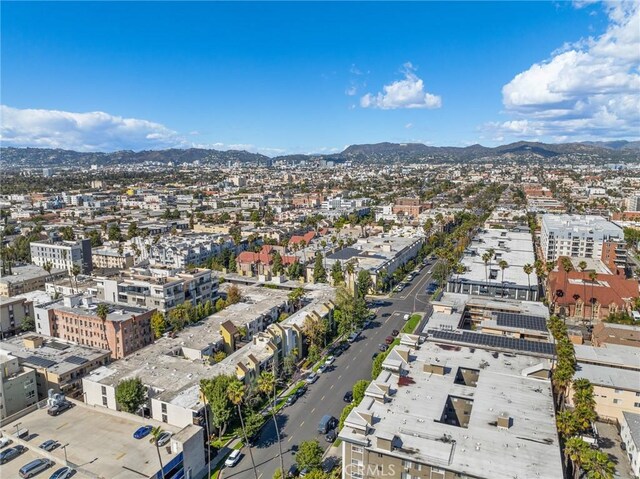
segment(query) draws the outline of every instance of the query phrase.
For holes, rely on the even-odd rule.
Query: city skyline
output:
[[[351,143],[414,142],[437,146],[498,145],[520,140],[554,142],[625,139],[638,139],[640,100],[640,11],[636,2],[555,4],[550,2],[353,4],[189,3],[70,4],[61,2],[40,4],[2,3],[2,145],[61,148],[83,151],[109,151],[197,147],[255,151],[271,156],[293,153],[336,153]]]

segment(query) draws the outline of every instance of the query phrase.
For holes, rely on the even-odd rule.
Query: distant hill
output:
[[[598,160],[640,160],[640,141],[621,141],[552,144],[522,141],[496,147],[487,147],[477,144],[465,147],[441,147],[431,146],[420,143],[385,143],[352,145],[340,153],[329,155],[304,155],[300,154],[279,156],[272,159],[296,163],[304,160],[323,159],[339,159],[348,161],[389,163],[395,162],[450,161],[468,161],[488,159],[525,160],[534,158],[549,159],[560,155],[582,157]],[[6,167],[78,166],[87,167],[92,164],[105,165],[128,164],[139,164],[147,162],[182,164],[197,161],[204,163],[251,162],[259,164],[267,163],[271,158],[261,154],[235,150],[224,151],[193,148],[140,151],[94,152],[80,152],[58,149],[24,148],[5,147],[0,149],[2,165]]]

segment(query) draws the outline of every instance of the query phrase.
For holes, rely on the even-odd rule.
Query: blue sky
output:
[[[554,142],[639,137],[640,36],[638,3],[601,4],[584,1],[577,3],[524,2],[296,3],[151,3],[65,3],[1,2],[2,98],[2,145],[57,147],[87,150],[144,149],[196,146],[224,149],[241,148],[268,154],[341,151],[348,144],[390,141],[462,146],[474,143],[493,145],[522,139]]]

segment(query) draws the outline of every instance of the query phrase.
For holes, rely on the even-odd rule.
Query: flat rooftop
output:
[[[549,360],[519,355],[510,355],[467,347],[452,348],[428,341],[418,349],[394,348],[383,364],[400,365],[404,372],[400,375],[385,370],[371,383],[363,400],[349,415],[339,436],[344,440],[364,444],[369,450],[440,467],[459,473],[494,479],[513,479],[516,470],[519,477],[557,479],[563,475],[550,380],[532,376],[535,371],[551,369]],[[443,417],[446,406],[454,400],[472,402],[466,427],[449,424]],[[461,370],[473,371],[477,374],[475,383],[459,381]],[[443,366],[444,374],[423,371],[424,367],[433,364]],[[498,428],[497,423],[500,415],[510,418],[508,428]],[[385,403],[375,400],[386,388],[389,392]],[[382,443],[385,439],[392,441],[392,451],[385,451]],[[357,427],[365,422],[371,423],[367,434]],[[402,351],[408,352],[408,363],[401,355]]]
[[[13,284],[38,278],[50,276],[44,268],[34,265],[25,265],[23,266],[12,266],[12,275],[5,275],[0,277],[0,283]],[[65,271],[66,270],[55,269],[51,269],[51,275],[56,275]]]
[[[606,366],[612,366],[617,368],[632,369],[640,372],[640,348],[636,347],[614,344],[604,344],[600,347],[596,347],[589,345],[584,345],[574,344],[575,357],[577,361]]]
[[[29,429],[30,435],[38,435],[28,443],[32,451],[38,454],[38,445],[49,438],[68,445],[66,449],[68,460],[78,469],[79,477],[98,477],[114,479],[129,479],[133,477],[149,477],[159,471],[159,467],[156,449],[149,442],[148,438],[137,440],[133,438],[133,432],[142,425],[160,426],[164,430],[177,434],[181,429],[168,424],[127,414],[87,406],[80,402],[73,401],[76,406],[55,417],[49,416],[45,408],[36,410],[1,428],[4,435],[10,435],[16,432],[15,424],[20,423],[20,429]],[[162,446],[159,450],[164,465],[176,456],[172,453],[168,453]],[[57,448],[51,454],[57,458],[59,463],[64,463],[64,450]],[[51,469],[48,472],[49,476],[55,469]]]
[[[542,216],[542,225],[549,231],[555,231],[564,230],[579,234],[597,233],[607,235],[623,237],[623,230],[617,225],[607,220],[603,216],[591,215],[550,214],[546,214]]]
[[[54,338],[31,332],[8,338],[0,341],[0,350],[8,352],[19,359],[20,364],[38,369],[44,368],[51,373],[62,375],[81,368],[85,364],[103,358],[110,358],[111,351],[92,347],[80,345],[58,338]],[[42,347],[36,348],[25,347],[24,340],[32,337],[45,339]]]

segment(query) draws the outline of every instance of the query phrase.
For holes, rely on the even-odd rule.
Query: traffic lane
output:
[[[398,293],[396,297],[401,300],[412,299],[415,294],[419,294],[423,290],[426,285],[432,278],[433,274],[432,272],[434,267],[437,262],[432,263],[422,269],[418,274],[416,278],[408,282],[408,285],[404,288],[402,292]]]

